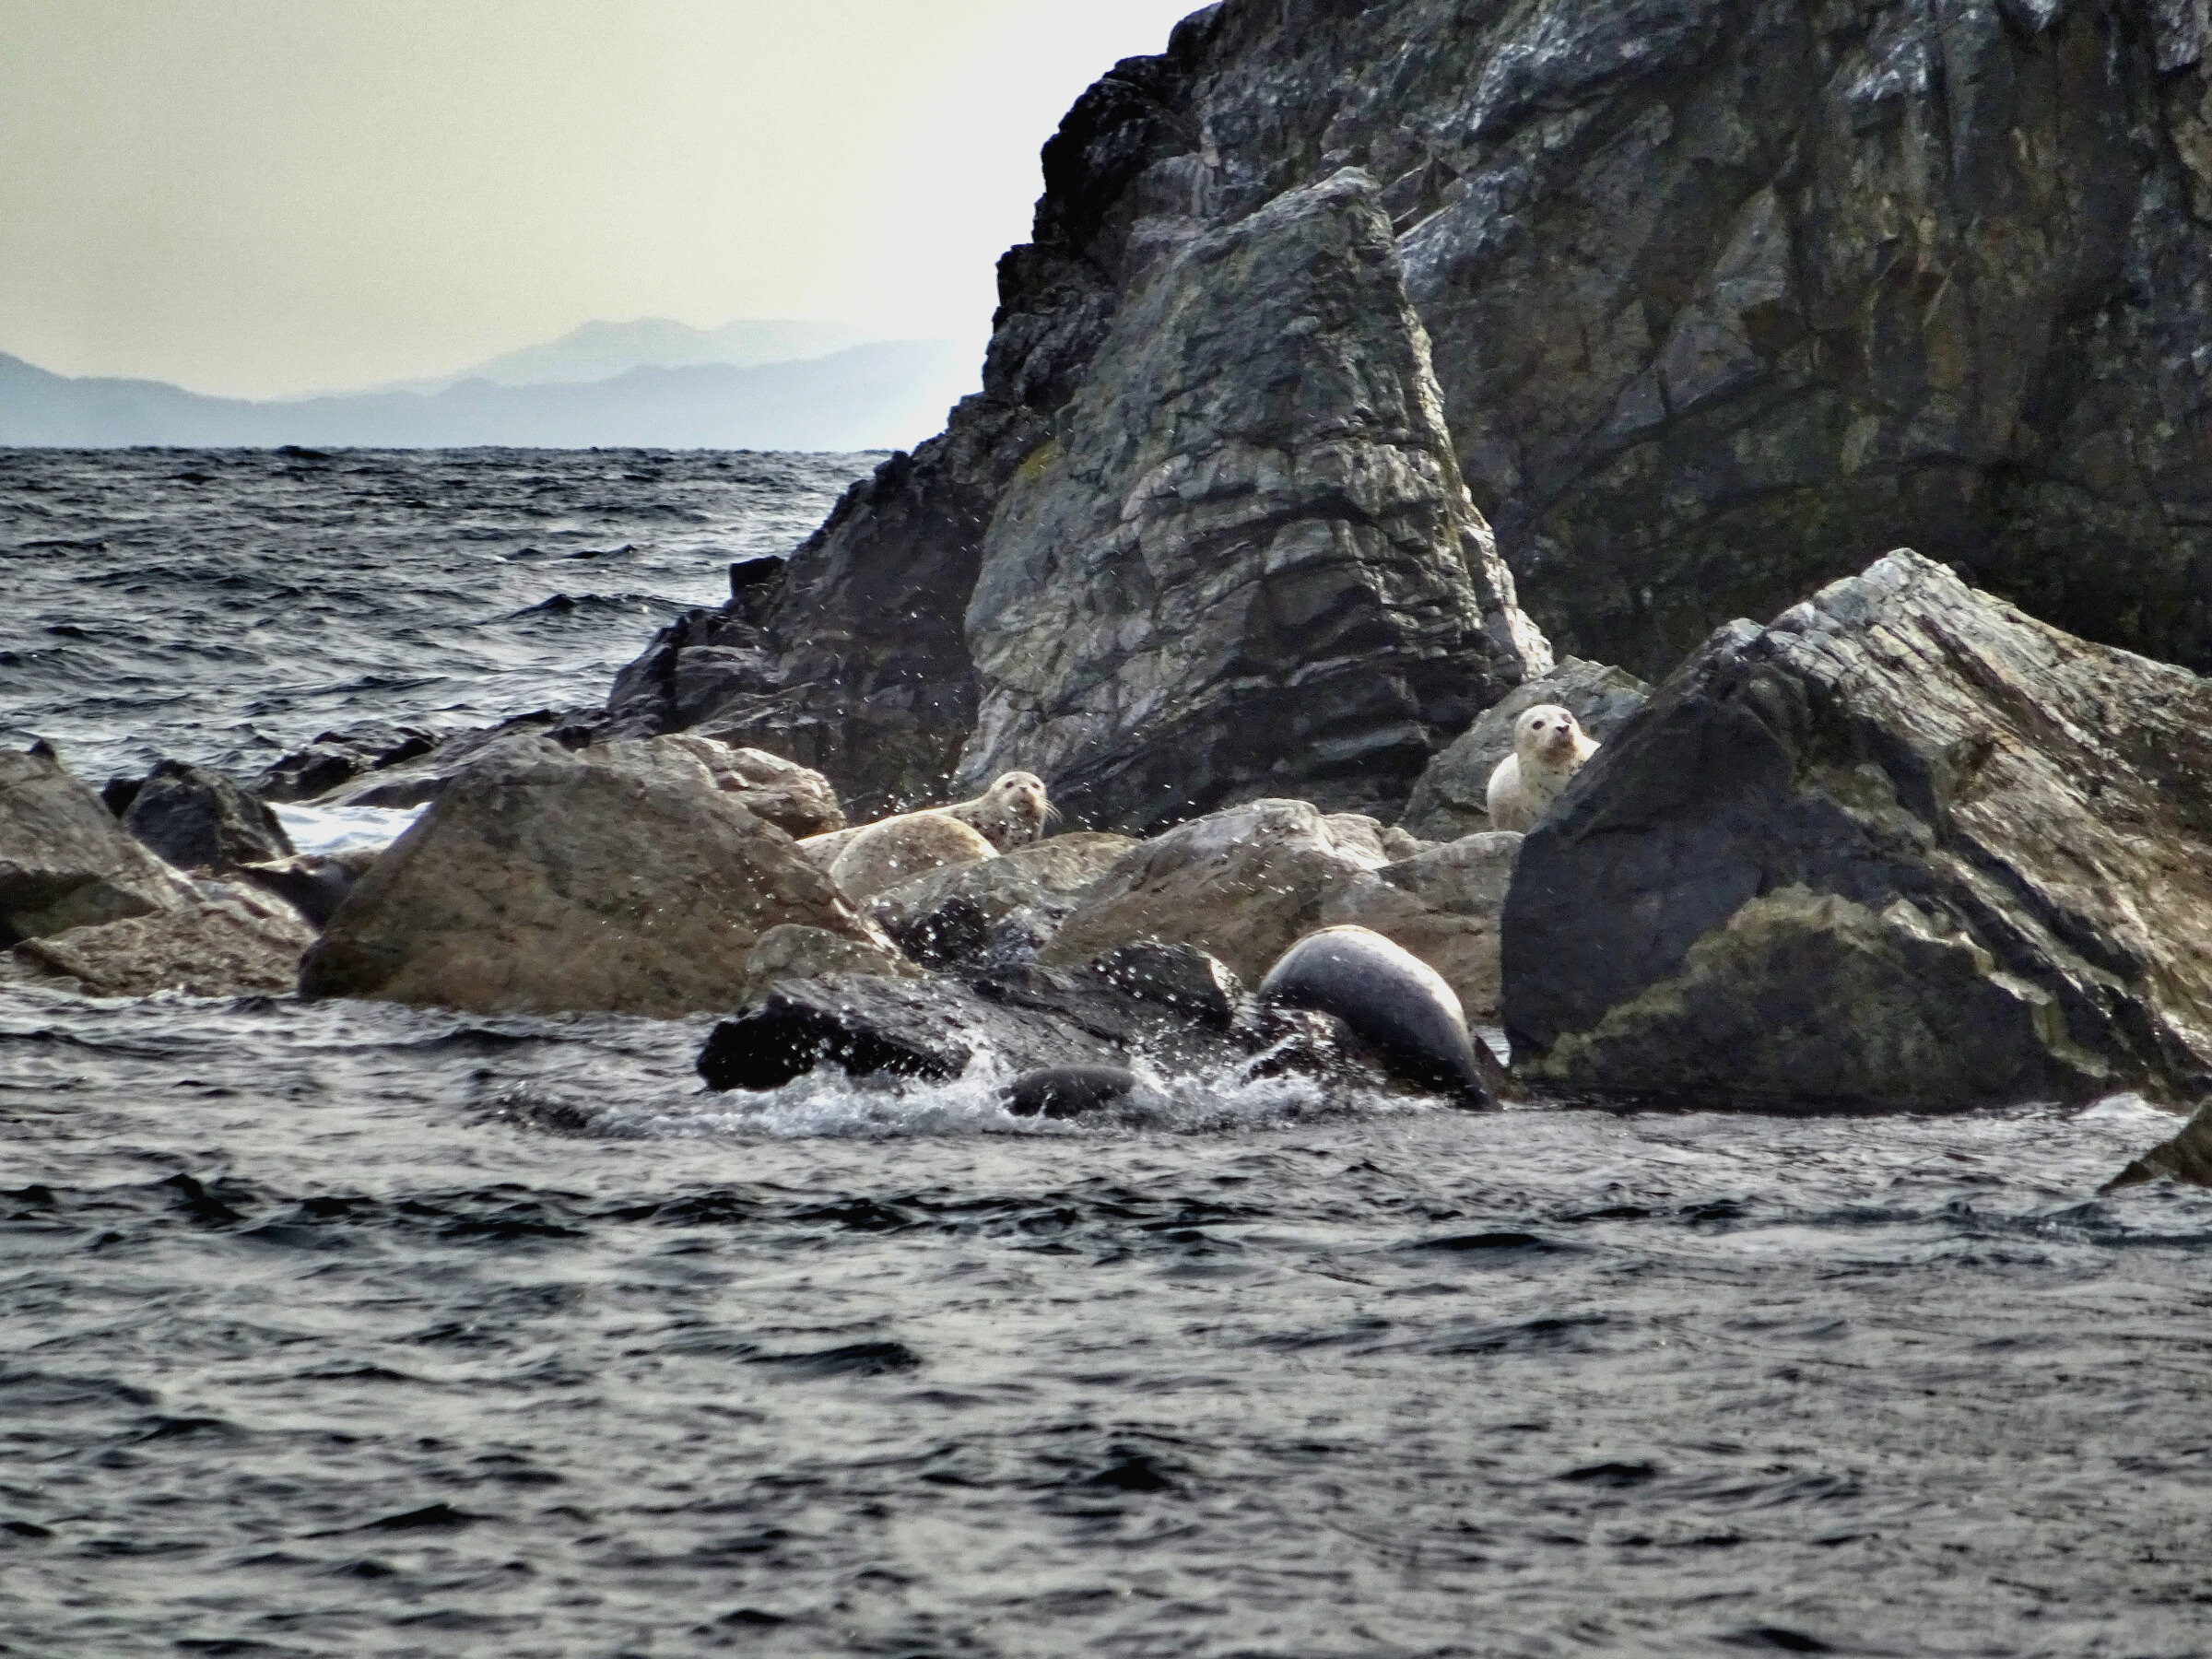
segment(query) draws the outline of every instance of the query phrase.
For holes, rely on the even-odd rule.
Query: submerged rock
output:
[[[132,791],[123,826],[169,864],[179,868],[203,868],[218,874],[231,874],[247,865],[269,863],[291,857],[296,851],[276,814],[265,803],[215,771],[165,759]]]
[[[2166,1100],[2195,1100],[2212,1085],[2212,686],[2191,673],[2062,634],[1911,552],[1897,552],[1760,628],[1724,628],[1586,768],[1524,846],[1504,912],[1505,1016],[1519,1069],[1570,1087],[1741,1106],[1797,1102],[1938,1110],[2038,1100],[2078,1100],[2128,1087]]]
[[[1586,735],[1602,744],[1648,700],[1652,688],[1623,670],[1568,657],[1544,677],[1525,682],[1483,712],[1463,735],[1432,759],[1415,785],[1399,825],[1405,832],[1441,842],[1502,828],[1490,822],[1487,798],[1491,775],[1501,761],[1514,751],[1514,724],[1527,710],[1550,703],[1572,712]]]
[[[41,743],[29,751],[0,751],[0,949],[25,940],[182,907],[192,898],[188,885],[121,826],[98,795],[66,771],[51,747]]]
[[[881,942],[785,833],[745,808],[681,744],[618,742],[573,752],[539,738],[521,741],[461,775],[352,890],[305,961],[302,988],[307,995],[359,997],[489,1012],[611,1011],[663,1018],[733,1006],[746,981],[747,958],[763,934],[783,923],[802,924],[865,943]]]

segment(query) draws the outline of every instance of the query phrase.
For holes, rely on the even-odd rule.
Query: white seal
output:
[[[1601,746],[1584,735],[1571,711],[1553,703],[1530,708],[1521,714],[1514,725],[1514,751],[1495,767],[1488,786],[1488,808],[1492,830],[1525,832],[1533,828],[1572,778]]]

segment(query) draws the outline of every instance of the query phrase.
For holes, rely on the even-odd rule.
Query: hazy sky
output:
[[[599,319],[665,314],[706,326],[737,316],[840,318],[888,334],[982,337],[993,304],[995,255],[1026,235],[1040,181],[1036,152],[1077,93],[1119,57],[1157,51],[1195,0],[0,0],[0,349],[68,374],[135,374],[243,396],[349,386],[440,371]]]

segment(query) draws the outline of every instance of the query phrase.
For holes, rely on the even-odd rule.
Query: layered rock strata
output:
[[[1503,912],[1504,1012],[1519,1070],[1570,1087],[1721,1105],[1834,1104],[1936,1110],[2038,1100],[2078,1100],[2125,1087],[2183,1102],[2212,1088],[2212,681],[2044,626],[1913,553],[1896,552],[1759,628],[1739,622],[1721,630],[1587,766],[1524,846]]]
[[[618,706],[641,729],[726,728],[828,771],[866,814],[937,794],[971,734],[982,693],[964,624],[993,524],[1077,411],[1099,407],[1121,320],[1193,244],[1351,166],[1379,182],[1410,302],[1425,326],[1460,468],[1520,582],[1523,602],[1559,648],[1655,677],[1731,616],[1764,617],[1889,547],[1910,542],[2075,633],[2202,668],[2212,661],[2212,31],[2194,0],[1636,0],[1467,6],[1457,0],[1225,0],[1185,21],[1163,54],[1119,64],[1080,100],[1046,149],[1033,240],[1001,261],[999,313],[980,393],[955,410],[946,434],[859,485],[777,579],[750,576],[730,608],[680,623],[633,674]]]

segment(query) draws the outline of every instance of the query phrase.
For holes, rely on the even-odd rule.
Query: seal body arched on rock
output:
[[[1002,853],[1038,841],[1047,822],[1054,816],[1043,780],[1032,772],[1016,771],[1000,774],[984,793],[972,799],[926,810],[963,822],[979,832]]]
[[[1525,832],[1532,829],[1573,776],[1601,747],[1583,733],[1574,714],[1562,705],[1542,704],[1524,711],[1514,724],[1514,751],[1495,767],[1488,785],[1487,804],[1492,830]]]
[[[1497,1104],[1479,1066],[1459,998],[1438,972],[1393,941],[1367,928],[1347,925],[1326,928],[1300,938],[1276,962],[1257,993],[1263,1004],[1317,1012],[1336,1018],[1395,1077],[1452,1097],[1461,1105],[1480,1110]]]
[[[998,850],[973,827],[937,811],[905,815],[865,827],[844,845],[830,866],[830,878],[853,906],[863,905],[881,892],[940,868],[997,857]]]

